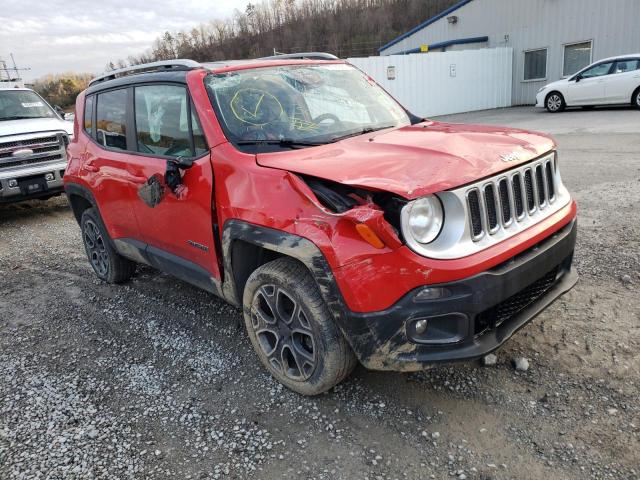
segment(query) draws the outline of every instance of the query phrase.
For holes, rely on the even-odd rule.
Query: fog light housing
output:
[[[417,334],[421,335],[425,333],[427,329],[428,325],[428,321],[426,319],[422,319],[415,322],[415,330]]]
[[[440,315],[430,316],[425,318],[413,319],[408,320],[406,326],[407,337],[411,342],[426,345],[443,345],[457,343],[465,339],[469,333],[469,322],[468,318],[465,314],[456,312]]]
[[[49,182],[54,181],[55,177],[56,176],[52,173],[46,173],[45,178],[45,180]]]
[[[18,184],[17,180],[13,179],[10,179],[8,182],[9,189],[10,188],[15,188],[19,185]]]
[[[414,295],[413,300],[414,302],[419,303],[438,299],[443,298],[450,296],[450,292],[448,289],[441,287],[423,287],[419,292]]]

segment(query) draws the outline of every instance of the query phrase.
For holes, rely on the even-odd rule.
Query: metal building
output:
[[[513,47],[513,66],[512,101],[514,105],[535,103],[535,96],[539,88],[550,82],[572,74],[594,61],[611,56],[640,52],[640,28],[637,23],[640,16],[640,0],[463,0],[442,13],[424,22],[380,48],[380,55],[389,55],[441,51],[503,47]]]

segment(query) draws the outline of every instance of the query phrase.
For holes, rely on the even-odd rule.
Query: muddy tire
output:
[[[131,278],[135,272],[136,268],[136,263],[129,260],[118,254],[113,247],[112,242],[99,216],[93,208],[89,208],[84,211],[81,218],[81,230],[86,253],[93,270],[100,279],[109,283],[121,283]]]
[[[315,395],[325,392],[345,379],[358,363],[349,345],[335,324],[315,282],[308,270],[301,263],[289,258],[281,258],[262,266],[251,274],[244,289],[243,302],[244,320],[250,340],[261,362],[274,378],[293,391],[305,395]]]

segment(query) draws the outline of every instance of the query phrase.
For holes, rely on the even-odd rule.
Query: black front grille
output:
[[[508,185],[506,179],[502,179],[499,183],[498,188],[499,188],[500,202],[502,209],[503,223],[508,224],[512,217],[511,210],[511,206],[509,200]]]
[[[527,206],[530,212],[535,208],[535,200],[533,186],[532,174],[530,169],[525,171],[524,178],[527,201]]]
[[[555,196],[554,177],[552,169],[553,168],[551,162],[549,162],[546,166],[546,172],[548,189],[549,195],[548,195],[550,200],[553,200]]]
[[[509,319],[533,303],[548,291],[552,287],[556,280],[558,272],[557,266],[545,275],[517,293],[498,304],[478,314],[475,319],[475,335],[480,334],[486,330],[495,328],[505,321]]]
[[[522,198],[522,194],[521,179],[520,174],[513,175],[513,187],[515,208],[517,217],[521,217],[524,213],[524,206]]]
[[[489,230],[495,229],[498,225],[498,219],[497,215],[496,206],[495,190],[492,184],[486,186],[484,193],[485,203],[487,214]]]
[[[474,237],[478,236],[482,233],[483,229],[481,221],[481,212],[479,200],[479,195],[477,190],[472,190],[468,196],[468,201],[470,212],[470,216],[472,225],[472,229]]]

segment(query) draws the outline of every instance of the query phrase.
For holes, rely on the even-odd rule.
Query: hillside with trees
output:
[[[458,0],[272,0],[257,4],[249,4],[244,12],[236,11],[232,17],[226,20],[214,20],[189,31],[167,32],[155,41],[149,52],[110,64],[110,68],[132,64],[176,58],[189,58],[199,61],[209,61],[240,58],[250,58],[271,55],[275,52],[290,53],[306,51],[325,51],[333,53],[340,57],[377,55],[378,48],[394,38],[454,4]]]
[[[33,89],[45,98],[50,104],[59,106],[64,110],[68,111],[73,109],[77,95],[86,88],[93,75],[87,74],[66,73],[57,75],[48,75],[35,81],[33,85]]]

